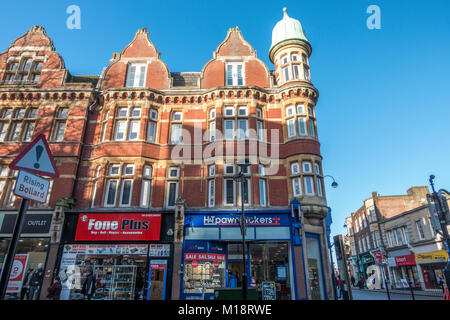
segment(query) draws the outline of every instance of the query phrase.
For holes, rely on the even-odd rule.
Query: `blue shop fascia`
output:
[[[180,288],[180,298],[188,300],[213,300],[215,288],[230,288],[241,287],[241,279],[243,268],[243,242],[240,224],[241,210],[200,211],[185,211],[184,220],[184,235],[182,257],[182,265],[183,275]],[[246,226],[245,244],[246,248],[246,263],[249,288],[258,288],[260,300],[262,298],[261,287],[264,282],[272,282],[276,285],[277,299],[284,300],[300,299],[305,293],[298,290],[305,291],[306,284],[301,231],[301,206],[295,199],[289,208],[284,210],[245,210]]]

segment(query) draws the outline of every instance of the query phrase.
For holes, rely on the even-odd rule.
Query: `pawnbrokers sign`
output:
[[[80,213],[75,237],[75,241],[155,241],[160,240],[161,217],[161,213],[151,214],[137,214],[133,213],[113,214],[88,214]]]

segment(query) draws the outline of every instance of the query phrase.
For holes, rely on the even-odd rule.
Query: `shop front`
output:
[[[82,290],[84,282],[89,272],[93,273],[95,281],[95,292],[90,299],[95,300],[164,300],[170,298],[171,286],[171,280],[173,253],[173,214],[163,213],[75,213],[66,216],[64,239],[60,249],[59,275],[63,286],[60,300],[79,300],[84,298]]]
[[[446,265],[448,259],[448,255],[445,250],[436,251],[417,254],[416,253],[415,258],[416,262],[420,269],[422,273],[424,284],[425,290],[442,289],[442,285],[444,281],[443,271]]]
[[[53,213],[51,212],[37,212],[29,211],[25,216],[22,231],[16,251],[16,255],[14,261],[15,268],[11,271],[10,279],[6,293],[6,299],[34,300],[38,300],[43,279],[45,275],[44,269],[47,259],[49,249],[50,235]],[[15,224],[17,217],[16,213],[5,212],[0,214],[0,269],[3,269],[3,264],[4,258],[7,253]]]
[[[375,264],[375,262],[373,256],[370,254],[365,254],[360,257],[360,270],[361,272],[358,280],[361,281],[361,277],[364,277],[365,282],[366,281],[368,277],[367,272],[368,267]]]
[[[291,233],[290,212],[268,213],[246,213],[246,244],[245,257],[243,255],[242,235],[240,230],[238,212],[216,212],[212,213],[200,212],[186,212],[183,248],[183,275],[180,298],[188,300],[214,300],[214,290],[220,288],[233,288],[242,287],[242,272],[245,258],[248,277],[247,287],[252,288],[257,288],[261,299],[261,289],[264,283],[274,283],[276,290],[276,299],[287,300],[295,298],[293,283],[295,274],[291,243]],[[311,267],[318,271],[322,264],[313,265],[316,260],[311,261]]]
[[[421,289],[420,280],[418,275],[415,257],[413,254],[394,256],[395,262],[395,267],[391,267],[391,273],[393,277],[393,284],[396,289],[409,289],[410,284],[414,289]]]

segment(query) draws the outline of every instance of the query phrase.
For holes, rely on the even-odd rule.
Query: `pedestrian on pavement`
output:
[[[24,279],[23,286],[21,292],[20,300],[24,300],[25,296],[27,300],[29,300],[30,294],[30,283],[31,277],[34,271],[32,265],[27,272],[25,277]]]
[[[332,275],[333,279],[333,281],[334,291],[337,299],[338,297],[338,282],[337,278],[335,274]]]
[[[53,280],[53,284],[47,289],[48,294],[47,296],[47,300],[60,300],[60,295],[62,288],[61,281],[60,283],[60,279],[57,275]]]
[[[355,286],[355,279],[353,275],[351,277],[351,282],[352,286]]]
[[[83,284],[81,292],[84,296],[84,299],[90,300],[96,289],[95,280],[92,269],[89,268],[87,271],[87,276]]]
[[[44,276],[43,266],[40,262],[40,264],[38,264],[38,269],[32,273],[31,278],[29,284],[30,288],[29,289],[29,299],[32,300],[38,299],[38,295],[40,287],[41,284]]]
[[[444,291],[442,292],[445,292],[444,285],[444,281],[442,277],[441,276],[437,276],[437,283],[439,287]]]
[[[340,275],[338,275],[338,296],[339,294],[338,298],[341,298],[342,296],[342,283]]]
[[[363,275],[361,278],[361,288],[364,289],[365,285],[365,280]]]

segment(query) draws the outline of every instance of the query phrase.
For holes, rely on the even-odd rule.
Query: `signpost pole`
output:
[[[22,229],[24,218],[29,204],[29,200],[24,197],[21,201],[21,205],[16,221],[13,233],[4,264],[3,271],[1,276],[0,285],[0,300],[4,300],[6,293],[7,288],[10,274],[16,251],[18,242]]]

